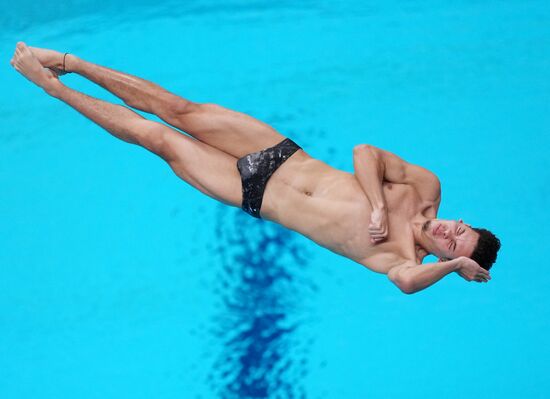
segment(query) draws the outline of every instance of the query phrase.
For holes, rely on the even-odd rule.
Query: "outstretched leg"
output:
[[[140,78],[91,63],[69,53],[65,60],[65,67],[67,71],[79,74],[100,85],[120,98],[129,106],[158,116],[169,124],[182,130],[201,141],[238,158],[250,153],[269,147],[283,140],[283,136],[270,126],[244,113],[236,112],[214,104],[201,104],[190,101],[167,91],[158,85]],[[44,66],[60,69],[63,63],[63,54],[56,51],[30,47],[33,52]]]
[[[125,107],[94,98],[74,90],[62,84],[53,72],[43,67],[24,43],[19,42],[11,63],[15,69],[31,81],[41,87],[49,94],[66,103],[119,139],[142,146],[166,160],[178,176],[204,193],[228,205],[240,206],[242,201],[241,182],[236,166],[236,158],[194,139],[188,137],[161,123],[148,120]]]

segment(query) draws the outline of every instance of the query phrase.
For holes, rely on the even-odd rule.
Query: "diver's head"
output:
[[[469,257],[478,263],[482,267],[489,270],[496,259],[498,250],[500,249],[500,241],[494,234],[487,230],[482,228],[474,228],[460,220],[456,221],[439,219],[432,219],[425,222],[422,227],[422,243],[424,248],[429,252],[437,256],[442,260],[448,260],[463,256]]]

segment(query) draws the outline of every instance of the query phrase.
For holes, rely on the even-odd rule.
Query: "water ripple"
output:
[[[217,253],[222,265],[217,280],[219,288],[217,292],[224,305],[215,319],[212,333],[224,348],[216,360],[208,378],[210,386],[221,398],[284,398],[305,397],[304,387],[301,381],[306,373],[307,358],[309,343],[297,336],[300,326],[300,293],[313,287],[308,282],[295,276],[307,263],[304,251],[297,245],[295,234],[272,223],[255,220],[243,212],[224,209],[218,219],[217,233],[219,238]]]

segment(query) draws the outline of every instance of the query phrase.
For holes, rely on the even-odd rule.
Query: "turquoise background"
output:
[[[0,398],[466,398],[549,398],[549,279],[547,261],[549,236],[550,8],[547,1],[365,1],[331,2],[209,1],[167,2],[144,0],[97,3],[88,0],[41,3],[3,0],[0,22]],[[352,172],[352,147],[359,143],[371,143],[436,172],[442,183],[441,218],[457,218],[493,230],[504,243],[488,284],[467,283],[454,273],[422,293],[405,296],[385,278],[270,223],[252,219],[237,209],[224,207],[187,186],[159,159],[143,149],[119,141],[63,103],[52,98],[18,74],[9,64],[17,41],[73,53],[85,59],[149,79],[182,96],[200,102],[214,102],[259,117],[302,145],[309,153],[338,168]],[[120,100],[76,75],[61,78],[68,86],[118,104]]]

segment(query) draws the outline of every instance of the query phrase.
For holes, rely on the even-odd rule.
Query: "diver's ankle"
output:
[[[75,72],[77,70],[79,62],[79,58],[76,56],[70,53],[66,53],[66,55],[64,55],[64,59],[63,64],[61,68],[61,70],[67,73]]]

